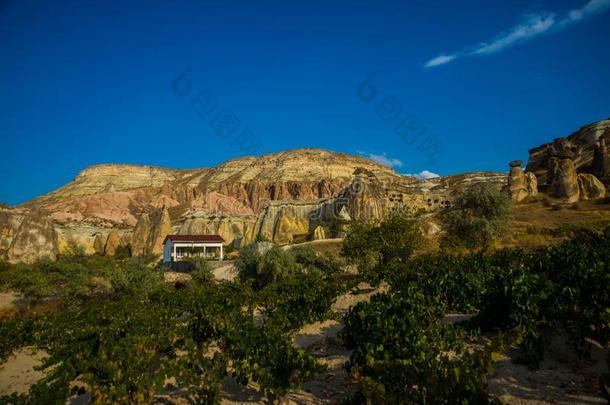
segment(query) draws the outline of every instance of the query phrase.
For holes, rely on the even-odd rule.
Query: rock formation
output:
[[[326,234],[324,228],[320,225],[316,227],[313,232],[312,240],[319,240],[326,239]]]
[[[381,219],[387,214],[389,207],[384,187],[374,175],[360,173],[356,173],[356,177],[340,196],[341,200],[338,204],[345,203],[350,218],[362,221],[373,221]]]
[[[57,235],[55,231],[53,222],[46,212],[40,209],[34,209],[25,216],[14,234],[13,238],[7,252],[8,259],[12,262],[19,262],[31,263],[41,258],[47,258],[54,260],[58,252]]]
[[[604,198],[606,194],[606,189],[603,183],[592,174],[586,174],[582,173],[578,174],[577,178],[579,190],[581,200],[593,200],[597,199]]]
[[[512,161],[509,163],[510,169],[508,180],[508,191],[511,197],[515,201],[521,201],[525,199],[528,195],[526,184],[526,179],[524,174],[521,169],[521,165],[524,163],[520,160]]]
[[[106,243],[106,239],[101,233],[97,233],[94,238],[93,247],[95,253],[100,254],[104,254],[105,247]]]
[[[561,199],[568,203],[572,203],[579,200],[579,188],[576,169],[573,159],[569,158],[555,157],[550,157],[548,165],[548,173],[549,187],[548,191],[551,196]]]
[[[510,169],[508,180],[507,190],[513,201],[519,202],[522,201],[529,196],[535,196],[538,194],[537,181],[536,176],[532,173],[523,173],[521,169],[523,162],[520,160],[516,160],[509,163]]]
[[[607,142],[605,138],[600,137],[594,151],[594,155],[592,165],[592,173],[600,179],[603,183],[610,185],[610,150],[607,145]]]
[[[166,236],[172,233],[172,225],[169,213],[166,207],[164,207],[158,212],[157,212],[153,221],[153,225],[149,235],[146,252],[146,255],[155,256],[161,255],[163,251],[163,243]]]
[[[526,190],[528,194],[528,195],[533,197],[537,195],[538,195],[538,182],[535,174],[528,172],[529,173],[525,173],[525,178]]]
[[[560,141],[561,145],[564,149],[571,150],[578,147],[578,152],[577,156],[572,156],[576,170],[579,172],[587,172],[592,173],[601,178],[601,174],[592,170],[595,151],[600,139],[604,139],[606,146],[610,141],[610,119],[593,123],[583,127],[565,138],[565,141]],[[536,175],[540,184],[549,184],[547,177],[548,160],[559,146],[555,141],[530,149],[526,172],[531,172]]]
[[[104,250],[104,254],[108,256],[114,256],[118,247],[121,245],[121,236],[117,230],[112,230],[109,234],[107,238]]]
[[[139,218],[137,223],[133,231],[131,239],[131,247],[132,255],[137,256],[143,256],[147,255],[147,251],[148,243],[150,237],[151,231],[151,222],[148,213],[143,213]]]

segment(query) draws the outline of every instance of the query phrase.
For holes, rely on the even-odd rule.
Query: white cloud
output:
[[[439,175],[433,172],[426,170],[422,170],[421,172],[414,174],[404,174],[407,176],[411,176],[415,177],[420,180],[430,179],[431,178],[440,177]]]
[[[605,11],[610,8],[610,0],[591,0],[578,9],[571,10],[558,20],[556,17],[556,13],[544,12],[526,15],[521,23],[498,35],[490,41],[483,42],[475,46],[467,47],[459,51],[448,54],[442,54],[430,60],[425,64],[425,68],[431,68],[449,63],[458,58],[475,55],[489,55],[500,51],[516,44],[521,43],[554,30],[558,31],[572,24],[583,20],[588,17]]]
[[[474,49],[469,52],[471,54],[491,54],[502,50],[518,42],[524,41],[547,32],[555,23],[555,18],[553,14],[535,14],[528,15],[522,23],[514,27],[509,31],[499,35],[490,42],[477,45]]]
[[[457,58],[458,56],[457,54],[454,54],[450,55],[440,55],[434,58],[427,62],[425,66],[426,68],[438,66],[449,63],[450,62]]]
[[[610,0],[592,0],[579,9],[575,9],[570,11],[566,17],[559,22],[559,26],[563,28],[563,27],[575,22],[577,22],[592,15],[603,12],[610,8]]]
[[[401,160],[394,158],[389,158],[385,153],[379,154],[370,153],[358,151],[358,153],[380,164],[390,167],[390,168],[399,167],[403,164]]]

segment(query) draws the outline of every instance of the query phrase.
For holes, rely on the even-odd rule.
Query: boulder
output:
[[[108,256],[114,256],[117,249],[120,246],[121,236],[117,230],[113,229],[109,234],[106,240],[105,248],[104,249],[104,254]]]
[[[580,200],[592,200],[597,199],[604,198],[606,194],[606,189],[603,183],[597,178],[591,174],[578,174],[578,183],[580,195]]]
[[[319,225],[314,229],[312,239],[315,240],[319,240],[326,239],[325,230],[322,226]]]
[[[561,199],[568,203],[572,203],[579,200],[579,187],[575,165],[573,160],[569,158],[551,157],[549,160],[548,172],[549,182],[549,194],[553,197]]]

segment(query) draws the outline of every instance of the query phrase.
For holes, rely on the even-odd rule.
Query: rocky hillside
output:
[[[610,147],[610,118],[587,125],[566,137],[561,138],[557,138],[553,141],[536,147],[529,150],[529,157],[526,171],[534,173],[537,177],[540,184],[547,184],[547,172],[549,159],[554,156],[571,158],[574,162],[575,169],[579,172],[584,172],[593,174],[600,178],[610,175],[610,166],[608,155],[608,147]],[[600,142],[603,143],[603,151],[600,151]],[[596,160],[597,150],[599,154]]]
[[[69,184],[20,206],[0,210],[0,254],[10,261],[31,261],[42,256],[52,257],[72,245],[82,246],[88,252],[113,253],[119,245],[130,246],[135,255],[159,255],[163,238],[169,233],[219,233],[229,243],[244,245],[261,238],[284,244],[339,235],[338,220],[358,219],[367,220],[380,218],[396,205],[404,205],[414,210],[433,210],[450,204],[455,194],[472,182],[489,181],[505,184],[507,175],[495,173],[476,173],[419,181],[412,177],[401,175],[389,168],[362,157],[316,149],[299,149],[255,157],[244,157],[228,161],[213,168],[180,170],[146,166],[106,164],[93,166],[84,170]]]
[[[610,120],[603,120],[584,127],[567,137],[557,138],[552,142],[530,150],[529,162],[526,168],[527,174],[533,175],[541,191],[546,192],[549,196],[557,198],[569,203],[573,203],[582,200],[594,200],[603,198],[607,195],[606,189],[610,184]],[[519,182],[517,172],[515,178]]]

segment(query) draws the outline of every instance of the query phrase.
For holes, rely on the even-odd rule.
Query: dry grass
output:
[[[559,242],[565,238],[569,230],[582,227],[594,229],[602,229],[610,224],[610,205],[601,201],[581,201],[576,204],[563,204],[559,201],[553,200],[543,195],[535,199],[516,204],[511,215],[511,223],[509,233],[501,242],[501,246],[510,247],[518,246],[527,249],[534,248]]]

